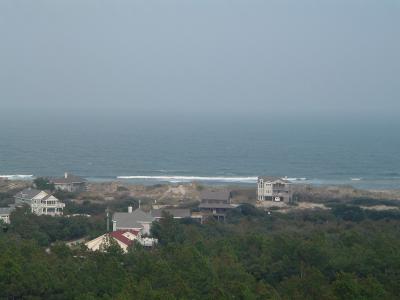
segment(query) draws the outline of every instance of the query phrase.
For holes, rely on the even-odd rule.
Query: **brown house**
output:
[[[235,207],[231,205],[231,200],[232,196],[230,191],[226,190],[220,190],[216,191],[203,191],[201,194],[201,202],[199,206],[200,211],[203,219],[212,216],[218,220],[225,220],[226,214],[228,210],[229,210]]]
[[[87,190],[87,183],[86,179],[71,174],[65,173],[64,177],[58,178],[50,178],[50,182],[54,184],[56,190],[59,190],[69,192],[83,192]]]

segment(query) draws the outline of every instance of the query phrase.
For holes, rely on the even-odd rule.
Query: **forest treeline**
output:
[[[13,223],[6,232],[0,233],[0,298],[5,299],[319,299],[397,299],[400,294],[400,221],[398,213],[376,212],[367,211],[351,206],[338,206],[329,211],[308,211],[286,214],[273,213],[268,214],[249,205],[245,205],[230,213],[226,223],[210,221],[205,224],[199,224],[189,220],[178,221],[168,217],[153,225],[152,234],[159,239],[159,245],[150,251],[135,244],[127,255],[114,245],[110,246],[107,253],[88,252],[83,247],[72,249],[57,241],[72,235],[78,236],[92,232],[100,231],[101,221],[92,223],[89,218],[41,218],[19,210],[12,217]],[[81,227],[87,228],[85,233],[78,232]],[[66,229],[64,236],[58,232]]]

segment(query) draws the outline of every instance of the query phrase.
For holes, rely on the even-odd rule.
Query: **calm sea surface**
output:
[[[273,121],[268,119],[243,119],[226,116],[219,120],[180,118],[163,119],[151,118],[138,120],[126,118],[116,120],[97,118],[93,121],[83,118],[59,120],[55,117],[25,120],[17,118],[11,121],[0,120],[0,175],[61,175],[66,171],[95,180],[111,180],[121,176],[121,180],[144,183],[169,182],[182,182],[194,180],[216,183],[235,183],[252,184],[258,175],[274,175],[283,176],[315,184],[346,184],[361,188],[400,189],[400,122],[392,120],[365,120],[360,121],[326,120],[292,120],[278,119]]]

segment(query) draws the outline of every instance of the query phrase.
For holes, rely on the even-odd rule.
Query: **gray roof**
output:
[[[257,178],[259,179],[263,179],[265,181],[270,182],[281,181],[286,183],[290,183],[291,182],[283,178],[275,176],[261,176]]]
[[[231,198],[231,194],[230,191],[226,190],[218,190],[214,191],[208,190],[206,190],[201,192],[201,199],[214,200],[228,200]]]
[[[15,197],[20,198],[25,198],[31,199],[33,198],[41,192],[40,190],[29,188],[27,188],[23,190],[15,195]]]
[[[137,209],[131,213],[127,212],[118,212],[114,213],[113,217],[113,221],[116,221],[116,226],[119,228],[141,228],[142,226],[140,223],[154,222],[154,217],[150,214],[145,212],[140,209]]]
[[[174,208],[168,209],[159,209],[153,210],[152,209],[151,214],[154,218],[158,218],[162,217],[162,212],[164,211],[172,215],[173,217],[178,218],[187,218],[191,216],[190,211],[189,209],[184,209]]]
[[[15,206],[13,205],[9,207],[0,207],[0,215],[7,215],[11,213],[11,212],[15,210]]]
[[[85,183],[86,181],[87,180],[81,177],[70,174],[66,174],[66,178],[65,176],[60,178],[50,178],[50,181],[55,184],[64,184],[81,183]]]
[[[14,197],[26,199],[31,199],[38,195],[38,194],[42,192],[43,191],[35,189],[27,188],[20,192],[15,195]],[[48,194],[43,198],[40,200],[46,200],[52,196],[54,196],[46,192]]]
[[[199,208],[220,208],[227,209],[234,208],[231,204],[221,203],[201,203],[199,206]]]

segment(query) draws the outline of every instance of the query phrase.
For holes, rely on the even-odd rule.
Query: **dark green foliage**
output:
[[[152,226],[151,231],[152,236],[153,236],[159,240],[160,244],[165,245],[171,244],[182,243],[184,239],[183,232],[183,228],[173,217],[173,216],[164,211],[162,214],[163,218],[158,222],[154,222]]]
[[[395,220],[393,219],[400,220],[400,211],[396,210],[386,210],[382,211],[370,210],[365,210],[365,211],[367,218],[374,220],[390,219]]]
[[[104,214],[108,206],[104,203],[97,203],[86,200],[82,202],[79,203],[75,201],[69,200],[63,200],[66,205],[66,207],[64,213],[67,214],[84,214],[95,215]]]
[[[358,278],[355,274],[347,273],[340,273],[336,275],[336,279],[333,283],[333,290],[338,299],[348,300],[369,299],[374,299],[378,300],[383,299],[390,299],[382,284],[379,283],[376,278],[369,276],[365,278]]]
[[[400,207],[400,201],[396,200],[382,199],[362,198],[356,198],[351,201],[351,204],[356,205],[370,206],[379,205],[385,205],[389,206]]]
[[[105,231],[105,219],[101,217],[99,218],[89,218],[80,216],[74,217],[62,217],[40,216],[35,215],[29,212],[29,209],[25,208],[19,208],[11,214],[11,224],[9,227],[9,234],[13,234],[26,239],[34,239],[41,245],[46,246],[55,241],[67,241],[81,238],[87,236],[93,237],[102,233]]]
[[[334,207],[332,211],[335,216],[344,220],[347,221],[359,222],[365,219],[365,215],[364,210],[359,207],[356,206],[338,205]]]
[[[48,179],[43,177],[37,177],[33,182],[36,188],[40,190],[47,190],[52,191],[56,188],[55,187],[53,183],[50,183]]]
[[[85,200],[81,202],[76,201],[70,199],[74,197],[63,198],[66,205],[65,214],[86,214],[95,215],[104,214],[107,208],[112,212],[117,211],[126,211],[127,207],[132,206],[135,210],[138,206],[138,200],[129,197],[124,199],[105,202],[96,202],[88,200]]]
[[[15,201],[12,193],[1,193],[0,191],[0,207],[6,207],[10,205],[8,204],[13,204]]]
[[[340,204],[342,205],[336,205],[332,206],[332,212],[336,217],[341,219],[345,221],[359,222],[365,220],[363,219],[380,220],[385,219],[400,220],[400,211],[396,210],[385,210],[381,211],[365,209],[361,209],[360,207],[351,205],[346,205]]]
[[[252,205],[248,204],[244,204],[242,205],[241,205],[236,209],[240,211],[242,215],[247,216],[255,216],[259,217],[260,216],[264,216],[265,214],[266,213],[258,209]]]
[[[69,192],[61,190],[56,190],[53,195],[60,200],[64,202],[66,200],[73,199],[79,194],[77,193]]]
[[[174,220],[169,214],[153,226],[152,232],[160,241],[160,245],[151,251],[135,244],[125,256],[114,244],[104,253],[94,253],[81,249],[72,250],[59,242],[53,243],[48,254],[40,245],[50,241],[63,239],[61,232],[67,229],[68,235],[82,233],[74,231],[87,225],[88,220],[33,217],[20,210],[14,217],[15,222],[8,233],[0,233],[0,298],[57,299],[305,299],[380,299],[397,299],[400,294],[400,221],[395,214],[378,217],[369,211],[360,210],[353,207],[336,207],[331,211],[302,212],[286,214],[273,213],[269,215],[250,206],[244,206],[231,212],[226,223],[211,222],[204,224]],[[75,230],[73,224],[79,224]]]

